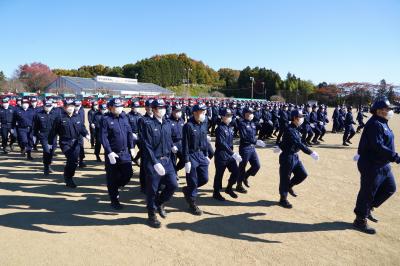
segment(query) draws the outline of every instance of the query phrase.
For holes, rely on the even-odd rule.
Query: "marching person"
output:
[[[292,208],[292,204],[287,199],[287,194],[289,193],[294,197],[298,197],[293,190],[293,186],[300,184],[306,179],[307,173],[297,153],[300,150],[309,155],[315,160],[319,160],[319,155],[311,150],[301,141],[301,137],[298,129],[304,121],[304,118],[302,112],[298,110],[293,110],[291,113],[291,123],[284,133],[282,142],[280,143],[279,147],[275,147],[274,152],[276,153],[280,153],[279,159],[280,169],[279,167],[280,181],[279,188],[280,198],[279,205],[285,208]],[[293,177],[291,178],[292,173],[293,173]]]
[[[95,145],[95,141],[98,141],[92,136],[95,136],[95,125],[93,121],[94,119],[94,117],[98,110],[98,102],[95,100],[91,102],[91,107],[89,111],[88,112],[88,116],[89,130],[91,137],[92,135],[91,142],[91,148],[94,149]]]
[[[67,160],[64,169],[64,179],[67,187],[71,188],[75,188],[77,187],[73,179],[79,161],[81,144],[78,142],[81,136],[85,138],[90,141],[90,136],[83,123],[81,119],[75,111],[75,105],[73,100],[64,100],[64,111],[55,121],[53,127],[50,132],[48,141],[53,144],[57,135],[59,136],[59,145],[61,149]],[[52,148],[51,146],[48,148]]]
[[[312,146],[311,141],[314,135],[313,130],[311,126],[310,119],[311,106],[308,103],[303,114],[304,120],[304,121],[301,126],[302,136],[302,141],[306,146],[310,147]]]
[[[83,125],[85,122],[85,114],[84,109],[80,100],[75,100],[74,103],[74,110]],[[79,161],[78,167],[80,168],[84,168],[86,167],[86,163],[84,163],[85,154],[84,145],[83,136],[80,136],[79,139],[80,148]]]
[[[358,127],[357,128],[356,133],[360,133],[361,129],[363,129],[365,125],[365,124],[363,120],[364,118],[368,118],[367,117],[363,112],[363,107],[361,106],[360,105],[356,119],[358,123]]]
[[[182,137],[183,131],[184,121],[182,118],[182,110],[180,105],[175,105],[173,106],[172,107],[172,112],[170,118],[169,116],[169,120],[171,124],[172,133],[172,137],[173,143],[176,148],[177,149],[172,150],[173,155],[171,157],[176,172],[184,168],[185,164],[185,159],[183,158],[182,149]]]
[[[354,211],[356,218],[353,224],[356,229],[369,234],[375,234],[376,230],[368,225],[367,219],[374,222],[379,222],[376,218],[372,216],[372,211],[380,206],[396,192],[396,183],[391,168],[390,163],[394,162],[400,164],[400,156],[395,150],[394,139],[394,135],[387,122],[392,118],[394,114],[389,101],[386,98],[375,100],[371,108],[372,117],[368,120],[362,133],[358,148],[358,153],[355,158],[361,177],[360,187]]]
[[[122,209],[123,207],[119,200],[119,194],[118,189],[125,186],[130,180],[133,174],[131,156],[134,152],[134,148],[132,131],[125,113],[123,111],[124,105],[121,99],[114,98],[110,100],[109,105],[110,112],[102,116],[101,129],[101,141],[106,155],[105,158],[105,166],[108,192],[110,199],[112,208],[116,210]]]
[[[146,194],[148,214],[148,225],[157,229],[162,226],[156,215],[156,209],[162,218],[166,218],[167,214],[165,210],[165,203],[169,201],[178,187],[177,179],[175,170],[171,160],[171,151],[177,147],[172,142],[170,122],[165,119],[166,109],[166,103],[161,99],[156,99],[151,102],[153,117],[144,121],[142,133],[143,147],[142,160],[141,164],[144,168],[146,173]]]
[[[142,120],[142,115],[137,111],[140,107],[140,103],[137,101],[132,101],[131,104],[131,110],[127,115],[129,122],[130,126],[131,126],[134,143],[134,147],[139,144],[139,122],[141,118]],[[138,161],[137,161],[140,157],[140,152],[137,153],[135,157],[132,158],[133,162],[137,165],[138,165]]]
[[[34,118],[33,129],[35,136],[37,136],[42,146],[43,154],[44,176],[48,176],[52,172],[51,165],[54,154],[57,147],[56,138],[53,138],[51,143],[49,143],[49,134],[54,125],[55,121],[58,117],[58,113],[53,110],[53,104],[52,100],[45,100],[43,104],[44,104],[44,108],[40,111],[37,112]]]
[[[102,133],[101,135],[103,117],[108,113],[108,111],[107,104],[103,103],[104,104],[101,104],[98,110],[94,115],[92,119],[92,123],[94,127],[92,138],[96,138],[94,149],[94,153],[96,157],[96,161],[98,162],[102,162],[100,155],[101,148],[102,144]]]
[[[14,119],[14,115],[15,109],[10,106],[9,102],[9,98],[3,98],[2,100],[2,104],[0,107],[0,124],[1,136],[3,153],[6,154],[10,151],[8,149],[7,151],[8,140],[10,136],[10,144],[9,142],[10,150],[15,140],[15,130],[13,129]]]
[[[233,140],[234,134],[232,128],[229,126],[232,120],[232,111],[229,109],[222,109],[220,113],[221,115],[221,121],[218,126],[215,132],[216,136],[216,141],[215,158],[214,162],[216,171],[214,179],[214,184],[213,186],[214,190],[213,194],[213,198],[220,201],[225,201],[225,198],[219,193],[222,188],[222,181],[225,170],[227,167],[231,174],[228,181],[228,185],[225,190],[225,193],[229,195],[233,198],[238,198],[237,194],[233,191],[233,187],[236,183],[238,178],[239,172],[238,164],[242,161],[241,156],[233,151]]]
[[[182,150],[185,161],[185,167],[187,186],[183,187],[182,191],[189,206],[189,211],[194,215],[202,215],[202,211],[197,205],[196,201],[198,194],[198,188],[204,185],[208,182],[208,167],[210,163],[209,154],[209,143],[207,137],[206,108],[205,104],[195,104],[192,109],[192,115],[184,126],[183,131]]]
[[[236,188],[236,191],[240,193],[247,193],[247,190],[243,187],[243,183],[247,187],[249,187],[248,178],[256,175],[260,168],[260,164],[258,156],[256,151],[255,146],[265,147],[267,145],[261,140],[257,140],[256,135],[256,127],[253,121],[254,115],[254,111],[251,107],[247,107],[243,109],[243,113],[244,119],[240,121],[238,126],[239,128],[240,142],[239,149],[239,153],[242,159],[239,165],[239,175]],[[250,167],[246,172],[247,163],[250,163]]]
[[[347,144],[352,144],[351,141],[350,141],[355,134],[355,131],[353,127],[356,123],[354,121],[352,113],[352,106],[350,106],[347,108],[347,112],[345,111],[346,112],[344,124],[345,131],[343,137],[343,146],[350,146]]]
[[[22,156],[26,154],[28,160],[33,160],[31,153],[33,146],[34,142],[36,141],[36,137],[33,136],[33,129],[32,131],[33,123],[33,119],[36,113],[33,109],[29,107],[29,99],[22,99],[22,106],[14,112],[15,117],[14,122],[17,129],[18,139],[21,149]]]

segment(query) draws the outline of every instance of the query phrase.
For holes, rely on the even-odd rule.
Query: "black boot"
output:
[[[85,168],[87,166],[86,163],[85,163],[82,161],[80,161],[78,167],[81,168]]]
[[[345,142],[343,142],[343,146],[348,146],[350,145]]]
[[[45,163],[44,168],[44,176],[49,176],[50,172],[49,169],[49,165],[46,165]]]
[[[152,211],[148,211],[148,218],[147,222],[149,226],[155,228],[159,228],[161,227],[161,223],[157,218],[156,214],[154,210],[150,210]]]
[[[284,208],[291,209],[293,207],[291,203],[288,201],[286,196],[281,196],[279,203],[280,206]]]
[[[238,182],[237,186],[236,187],[236,191],[240,193],[245,194],[247,193],[247,190],[243,187],[242,182]]]
[[[27,160],[32,161],[33,159],[33,157],[31,155],[31,151],[28,151],[26,152],[27,156]]]
[[[247,173],[246,176],[243,180],[243,184],[247,187],[250,188],[248,181],[249,176]]]
[[[120,203],[118,199],[113,199],[115,200],[111,200],[111,207],[115,210],[119,210],[123,209],[123,205]]]
[[[360,217],[356,217],[356,218],[353,223],[354,228],[362,232],[369,234],[375,234],[376,232],[376,230],[368,225],[367,220],[367,219]]]
[[[225,193],[231,196],[231,197],[236,199],[237,197],[238,199],[238,195],[233,191],[232,185],[227,185],[229,186],[225,189]]]
[[[102,161],[99,155],[96,155],[96,161],[98,162],[102,162]]]
[[[294,192],[292,187],[290,188],[289,188],[288,192],[291,196],[296,197],[297,197],[297,194]]]
[[[72,177],[68,178],[64,178],[65,180],[66,186],[70,188],[76,188],[77,186],[74,182],[72,178]]]
[[[197,203],[193,202],[189,205],[189,210],[191,214],[198,216],[201,216],[203,212],[202,211],[196,204]]]
[[[370,212],[367,218],[369,220],[375,223],[378,223],[379,220],[375,218],[372,214],[372,213],[374,210],[374,208],[371,208]]]
[[[49,173],[54,173],[54,171],[51,166],[52,165],[48,165]]]
[[[225,201],[225,198],[221,195],[219,191],[215,191],[215,189],[213,193],[213,198],[219,201]]]
[[[159,206],[158,204],[157,211],[159,213],[160,217],[164,218],[164,220],[167,216],[167,214],[165,210],[165,206],[164,204],[160,204]]]

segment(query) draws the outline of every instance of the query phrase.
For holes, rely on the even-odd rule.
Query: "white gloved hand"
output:
[[[207,136],[207,141],[210,142],[211,142],[211,138],[208,134]]]
[[[135,140],[139,139],[138,138],[137,134],[133,133],[132,132],[133,139]]]
[[[261,140],[257,140],[256,145],[264,148],[265,146],[266,148],[266,144]]]
[[[153,166],[158,175],[163,176],[166,174],[165,171],[165,170],[162,164],[160,163],[158,163]]]
[[[37,138],[35,137],[37,136],[32,136],[33,142],[34,143],[36,143]]]
[[[135,158],[136,154],[134,149],[132,149],[134,148],[130,149],[130,153],[133,158]]]
[[[89,134],[85,136],[85,139],[88,141],[90,141],[90,135]]]
[[[323,122],[319,122],[320,125],[323,125]]]
[[[261,118],[259,121],[259,123],[264,123],[264,120]]]
[[[95,129],[95,124],[92,123],[91,126],[92,129]]]
[[[116,158],[120,158],[119,157],[116,153],[112,152],[107,155],[110,161],[110,164],[114,165],[115,163],[116,165]]]
[[[15,130],[14,132],[14,129],[10,129],[10,133],[13,134],[14,134]]]
[[[269,125],[273,126],[273,122],[270,120],[268,121]]]
[[[178,148],[175,146],[173,146],[171,150],[172,152],[172,153],[176,154],[178,152]]]
[[[312,123],[310,124],[311,128],[315,128],[315,125]]]
[[[318,161],[319,160],[319,156],[317,152],[316,154],[315,150],[314,152],[311,152],[313,153],[309,155],[315,160]]]
[[[48,144],[47,143],[47,148],[50,150],[54,149],[53,148],[53,146]]]
[[[356,154],[353,158],[354,161],[357,162],[359,160],[360,156],[359,154]]]
[[[280,153],[283,151],[279,148],[281,147],[275,146],[273,148],[273,152],[276,153]]]
[[[185,162],[185,170],[186,174],[189,174],[191,170],[191,162],[187,162],[186,164]]]
[[[242,158],[239,154],[235,153],[232,155],[232,157],[235,161],[236,160],[237,163],[240,163],[242,160]]]

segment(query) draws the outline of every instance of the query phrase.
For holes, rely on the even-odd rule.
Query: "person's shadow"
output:
[[[207,218],[193,223],[170,223],[167,227],[171,229],[183,230],[188,230],[196,233],[214,235],[234,239],[244,240],[253,242],[274,243],[280,243],[279,241],[267,240],[257,237],[249,235],[251,234],[270,234],[285,233],[304,232],[327,231],[335,231],[351,229],[352,228],[351,223],[337,221],[312,224],[299,223],[261,219],[252,219],[252,217],[263,216],[265,213],[246,213],[242,214]]]

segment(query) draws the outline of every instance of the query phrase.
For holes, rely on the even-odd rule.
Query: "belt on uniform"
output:
[[[162,156],[160,157],[156,158],[159,160],[165,160],[170,158],[167,156]]]

